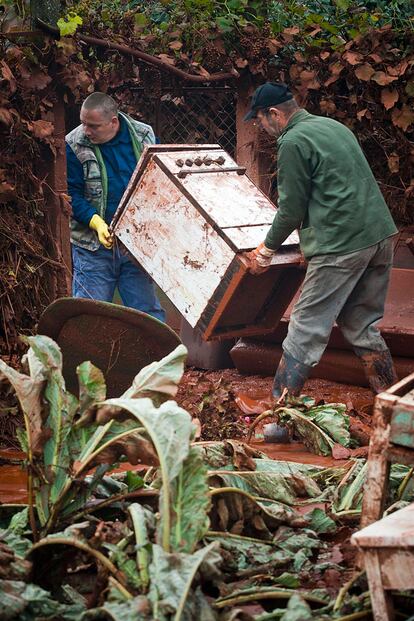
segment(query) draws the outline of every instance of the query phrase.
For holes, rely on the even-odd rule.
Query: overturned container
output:
[[[263,241],[275,215],[275,206],[251,181],[240,166],[218,145],[154,145],[145,148],[112,222],[111,227],[116,237],[153,279],[191,326],[200,331],[204,340],[225,339],[237,336],[266,334],[274,330],[301,283],[304,276],[296,231],[289,237],[275,256],[271,268],[259,275],[252,275],[247,269],[242,254],[255,248]]]

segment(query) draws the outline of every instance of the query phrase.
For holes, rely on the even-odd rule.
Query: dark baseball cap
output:
[[[271,82],[267,82],[257,88],[253,94],[251,101],[251,110],[244,116],[244,121],[246,121],[257,117],[257,112],[262,109],[267,109],[293,99],[293,96],[287,85],[283,83]]]

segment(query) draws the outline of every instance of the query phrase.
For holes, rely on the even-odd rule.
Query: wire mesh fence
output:
[[[146,97],[144,92],[137,89],[136,94],[137,108],[144,121],[152,125],[160,142],[166,144],[182,144],[217,143],[231,155],[235,155],[236,145],[236,91],[229,88],[183,88],[178,95],[170,91],[164,92],[156,99]]]

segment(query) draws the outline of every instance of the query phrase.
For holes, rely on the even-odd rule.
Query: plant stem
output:
[[[159,491],[154,489],[154,490],[149,489],[141,490],[136,490],[132,492],[128,492],[116,495],[109,498],[97,504],[87,507],[70,518],[73,522],[83,516],[93,512],[104,507],[109,506],[115,502],[126,499],[131,498],[154,496],[159,496]]]
[[[361,570],[353,575],[350,580],[343,585],[338,594],[334,604],[333,610],[334,612],[340,609],[342,605],[346,595],[352,586],[365,572],[365,570]]]
[[[401,499],[410,480],[414,472],[414,467],[411,467],[410,469],[404,478],[398,489],[398,493],[397,494],[398,500],[402,500]]]
[[[290,599],[291,595],[297,590],[270,590],[268,591],[257,591],[253,593],[218,599],[213,605],[217,608],[223,608],[229,606],[235,606],[246,602],[255,601],[262,599]],[[307,601],[324,605],[326,605],[326,602],[312,595],[301,593],[301,596]]]
[[[131,516],[135,534],[136,546],[137,544],[136,560],[141,582],[141,589],[145,594],[147,592],[149,584],[149,575],[148,568],[150,559],[149,554],[145,546],[149,543],[144,510],[142,506],[137,503],[134,503],[127,508]]]

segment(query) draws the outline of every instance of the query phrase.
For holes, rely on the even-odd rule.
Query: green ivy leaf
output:
[[[78,15],[74,13],[70,13],[63,18],[61,18],[57,21],[57,25],[59,29],[61,36],[70,36],[74,34],[79,26],[83,24],[83,19]]]

